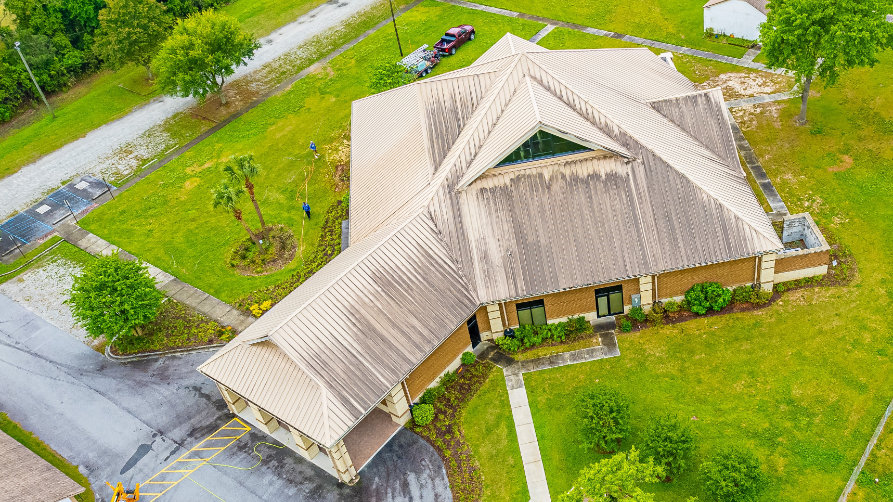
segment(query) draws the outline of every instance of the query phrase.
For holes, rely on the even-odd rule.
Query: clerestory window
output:
[[[523,143],[509,155],[500,162],[497,166],[505,165],[529,161],[538,159],[563,155],[585,151],[590,151],[591,149],[547,132],[540,130]]]

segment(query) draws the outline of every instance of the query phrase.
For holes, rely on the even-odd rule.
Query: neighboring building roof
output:
[[[750,5],[765,15],[768,14],[768,8],[769,0],[742,0]],[[710,0],[702,7],[708,8],[713,6],[730,0]]]
[[[0,502],[18,502],[30,500],[39,500],[51,502],[57,502],[84,492],[85,488],[80,485],[43,459],[8,435],[0,431],[0,498]]]
[[[350,246],[198,369],[322,444],[332,446],[482,304],[535,295],[778,251],[783,247],[749,185],[739,162],[720,89],[697,92],[693,84],[647,49],[618,49],[550,51],[508,34],[471,66],[353,102],[352,118]],[[588,152],[507,166],[493,166],[540,128],[593,149]]]

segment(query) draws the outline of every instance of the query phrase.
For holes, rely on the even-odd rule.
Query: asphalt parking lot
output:
[[[107,501],[111,495],[105,481],[131,486],[148,480],[235,418],[228,412],[214,385],[194,369],[210,355],[206,353],[144,361],[122,365],[111,361],[5,296],[0,295],[0,409],[78,466],[90,481],[99,500]],[[278,500],[349,501],[415,501],[436,502],[452,500],[444,468],[434,449],[409,430],[401,430],[360,473],[360,482],[350,488],[288,449],[258,443],[276,443],[266,434],[251,428],[156,499],[160,501],[241,502]]]

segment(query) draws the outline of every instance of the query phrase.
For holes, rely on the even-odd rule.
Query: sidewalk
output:
[[[157,288],[170,297],[188,306],[225,326],[231,326],[236,330],[241,332],[256,320],[218,299],[182,281],[152,265],[147,263],[150,275],[156,280]],[[117,251],[122,259],[137,260],[134,256],[76,225],[70,221],[66,221],[56,227],[56,231],[68,242],[93,255],[109,255]]]

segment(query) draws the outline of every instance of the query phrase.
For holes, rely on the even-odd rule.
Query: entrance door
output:
[[[467,321],[467,325],[470,336],[472,347],[475,348],[481,341],[480,333],[477,322],[476,315],[474,315]]]
[[[596,289],[595,291],[597,311],[597,318],[624,313],[622,286],[614,286],[612,287]]]

